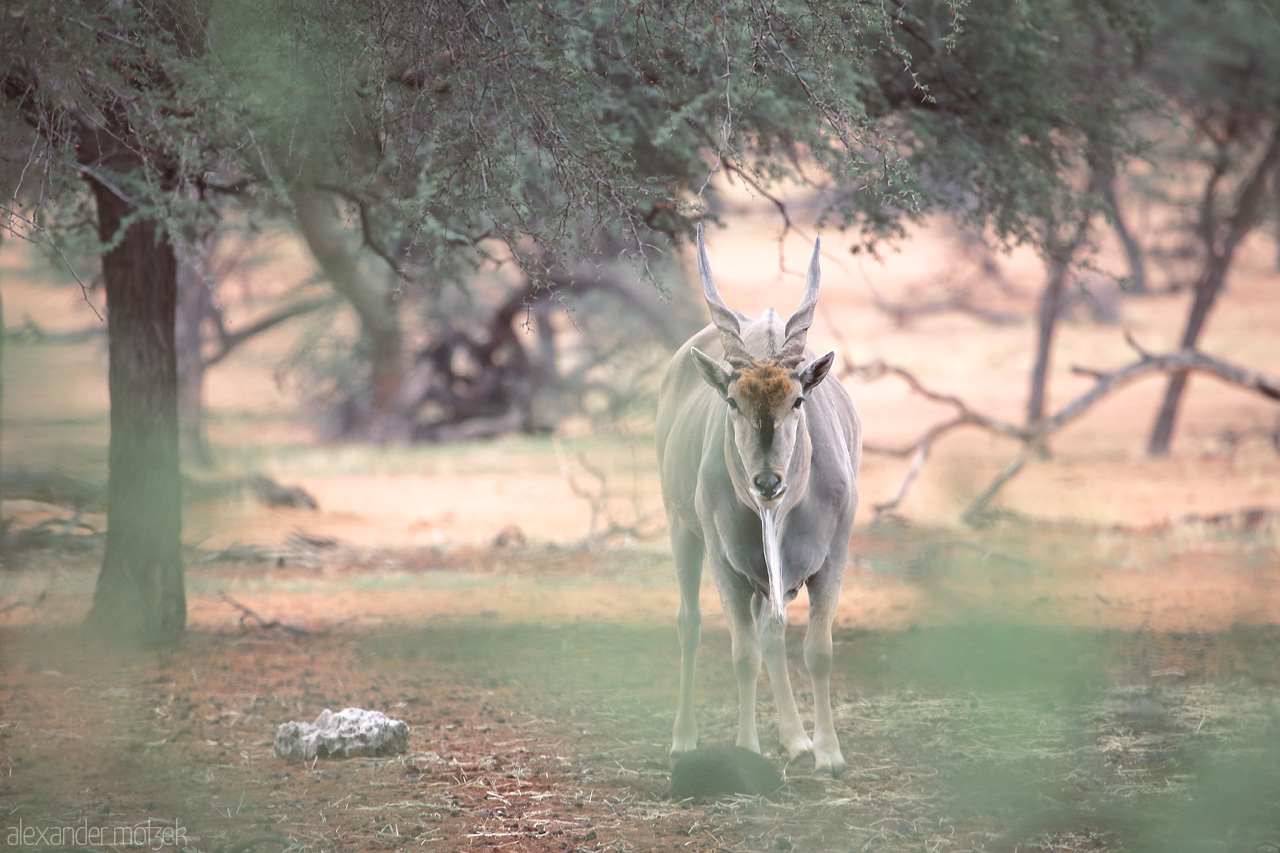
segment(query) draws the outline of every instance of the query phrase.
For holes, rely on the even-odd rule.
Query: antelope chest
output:
[[[767,593],[769,581],[764,551],[761,518],[747,507],[737,507],[728,517],[715,519],[715,536],[707,538],[712,564],[723,561],[723,566],[740,576],[759,592]],[[798,508],[782,520],[780,531],[782,585],[789,601],[806,580],[820,570],[825,561],[831,534],[830,525],[813,523],[818,520]]]

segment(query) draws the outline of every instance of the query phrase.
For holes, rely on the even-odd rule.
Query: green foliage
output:
[[[220,188],[255,206],[285,203],[297,187],[322,187],[350,199],[367,243],[395,264],[442,264],[459,255],[482,260],[496,237],[537,277],[568,256],[596,255],[602,246],[646,259],[703,213],[720,172],[764,189],[787,180],[824,189],[829,221],[862,230],[868,244],[895,232],[902,218],[935,208],[956,209],[1007,240],[1031,239],[1083,200],[1078,175],[1093,148],[1123,157],[1135,143],[1124,119],[1135,101],[1128,73],[1150,27],[1150,10],[1114,0],[1069,0],[1011,5],[993,0],[892,5],[780,2],[717,10],[666,2],[493,4],[401,3],[375,6],[335,2],[194,0],[126,5],[14,3],[4,36],[6,107],[37,126],[52,145],[42,153],[61,177],[60,198],[76,173],[72,124],[106,124],[122,112],[134,137],[123,141],[145,168],[111,177],[175,225],[202,214],[197,202]]]
[[[214,7],[212,50],[233,76],[270,174],[335,189],[358,203],[387,256],[414,254],[438,262],[458,245],[473,247],[484,237],[498,237],[535,274],[566,254],[594,254],[605,244],[647,257],[654,239],[686,232],[685,215],[698,211],[710,177],[722,168],[762,185],[799,175],[803,164],[878,197],[896,186],[863,178],[870,168],[865,152],[877,135],[860,102],[857,70],[871,61],[876,33],[888,25],[878,12],[856,7],[783,4],[745,9],[735,16],[662,2],[605,6],[564,2],[488,7],[433,3],[367,9],[359,5],[274,4],[265,16],[237,1]]]
[[[1280,9],[1264,0],[1216,0],[1212,2],[1175,1],[1166,4],[1159,34],[1159,50],[1154,52],[1150,68],[1154,81],[1179,105],[1223,122],[1231,116],[1275,114],[1280,108],[1276,98],[1280,90],[1280,69],[1273,60],[1276,41],[1280,36]]]
[[[1258,196],[1275,164],[1268,164],[1267,150],[1275,148],[1280,126],[1280,70],[1274,61],[1274,46],[1280,39],[1280,10],[1262,0],[1224,0],[1212,4],[1179,0],[1166,5],[1146,75],[1163,99],[1160,157],[1164,198],[1187,209],[1192,228],[1212,252],[1224,252],[1236,233],[1236,240],[1255,225],[1260,215]]]
[[[900,113],[902,155],[911,173],[921,176],[920,207],[953,212],[978,229],[989,229],[1000,241],[1039,244],[1090,205],[1089,171],[1100,162],[1121,162],[1140,148],[1139,127],[1130,119],[1149,100],[1133,76],[1152,23],[1152,11],[1143,5],[1101,0],[1058,0],[1014,4],[977,0],[963,7],[963,29],[953,32],[952,10],[941,2],[904,5],[896,22],[900,42],[912,57],[912,90],[889,78],[879,80],[879,111]]]
[[[166,223],[171,232],[212,219],[213,210],[200,200],[199,187],[224,159],[238,129],[204,60],[201,3],[176,2],[151,5],[70,3],[52,5],[19,0],[5,6],[6,27],[0,28],[0,118],[9,127],[26,126],[34,131],[28,148],[7,147],[4,163],[5,185],[13,194],[4,204],[16,216],[5,224],[23,234],[41,228],[58,241],[71,233],[92,231],[95,224],[82,178],[94,178],[137,209],[136,217],[155,218]]]

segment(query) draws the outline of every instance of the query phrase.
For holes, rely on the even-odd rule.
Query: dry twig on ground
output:
[[[242,630],[246,632],[252,627],[248,624],[250,620],[257,622],[258,626],[263,629],[278,628],[296,636],[309,636],[312,632],[307,629],[273,619],[267,620],[250,608],[223,593],[219,598],[240,612],[239,622]]]
[[[632,490],[632,513],[634,520],[631,524],[619,523],[613,515],[609,482],[605,472],[595,466],[582,453],[577,456],[578,464],[600,484],[594,491],[583,486],[573,473],[561,443],[557,440],[553,442],[560,471],[572,493],[587,502],[590,509],[590,519],[586,543],[592,548],[600,547],[611,539],[638,540],[653,538],[661,534],[666,526],[655,519],[652,514],[644,511],[639,499],[639,488]]]

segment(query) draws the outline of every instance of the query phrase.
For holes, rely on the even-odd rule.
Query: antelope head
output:
[[[728,406],[733,443],[751,500],[767,525],[792,484],[788,478],[807,479],[808,459],[793,459],[807,395],[827,376],[834,359],[834,351],[806,362],[806,334],[812,322],[819,290],[819,244],[816,240],[801,304],[785,325],[779,346],[766,346],[762,352],[751,353],[742,339],[741,316],[729,310],[719,295],[711,273],[699,225],[697,237],[698,262],[704,293],[714,323],[721,335],[726,359],[722,362],[694,348],[692,353],[706,382],[718,392]]]

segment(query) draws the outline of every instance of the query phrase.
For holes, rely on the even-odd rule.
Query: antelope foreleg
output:
[[[739,710],[737,745],[758,753],[760,749],[756,718],[757,687],[762,663],[762,652],[760,639],[755,628],[751,605],[752,592],[735,580],[720,577],[717,586],[731,637],[733,663],[738,688]]]
[[[813,742],[816,772],[840,776],[846,769],[834,725],[830,689],[833,650],[831,630],[843,575],[843,564],[838,571],[832,571],[830,566],[826,566],[808,581],[810,604],[810,617],[804,644],[804,658],[812,680],[815,709],[815,729]]]
[[[812,751],[813,743],[806,733],[795,701],[786,659],[785,642],[785,624],[766,622],[759,630],[761,638],[763,657],[779,716],[779,740],[791,759]],[[758,623],[769,603],[758,593],[752,601]]]

